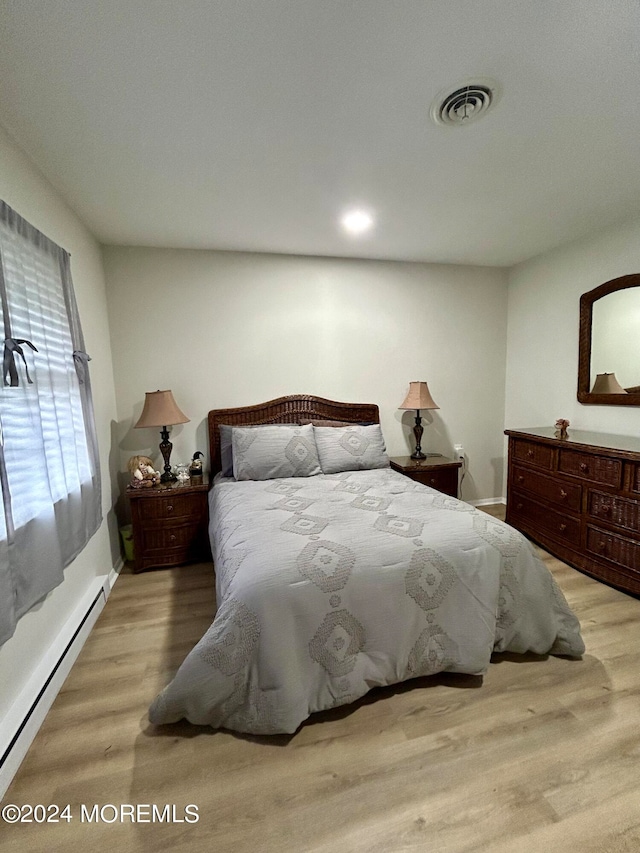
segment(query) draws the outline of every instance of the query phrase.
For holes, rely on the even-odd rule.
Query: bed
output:
[[[444,671],[482,676],[495,652],[554,654],[578,658],[584,650],[579,624],[554,580],[522,534],[485,513],[390,470],[374,441],[379,432],[378,406],[336,402],[308,395],[293,395],[255,406],[211,411],[208,418],[213,485],[210,491],[210,531],[216,576],[217,611],[214,622],[149,709],[151,723],[166,724],[185,718],[193,723],[255,734],[292,733],[314,712],[350,703],[374,688]],[[298,475],[263,477],[261,448],[292,435],[286,450]],[[337,445],[358,457],[356,468],[326,462]],[[313,441],[308,436],[314,436],[320,467],[308,459]],[[235,479],[230,474],[227,437],[231,436]]]

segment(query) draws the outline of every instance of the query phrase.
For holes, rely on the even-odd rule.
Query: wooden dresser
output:
[[[533,539],[557,557],[599,579],[633,594],[640,594],[640,439],[570,429],[567,439],[556,438],[553,427],[524,430],[506,430],[509,440],[509,452],[506,521]]]

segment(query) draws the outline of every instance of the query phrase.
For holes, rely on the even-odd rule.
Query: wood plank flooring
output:
[[[214,610],[211,563],[121,577],[3,802],[71,805],[70,823],[0,826],[0,848],[4,851],[207,851],[211,853],[392,853],[396,851],[525,853],[552,850],[609,853],[640,850],[640,601],[592,580],[540,551],[581,621],[587,651],[582,661],[498,656],[484,679],[447,675],[377,690],[354,705],[314,716],[293,736],[255,738],[183,724],[153,728],[146,719],[147,706],[211,622]],[[198,823],[81,822],[80,805],[175,804],[179,819],[188,803],[198,806]],[[489,509],[501,518],[504,507]]]

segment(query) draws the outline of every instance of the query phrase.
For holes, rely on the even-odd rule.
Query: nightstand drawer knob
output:
[[[519,475],[517,478],[517,480],[519,483],[523,483],[525,479],[523,475]]]
[[[567,524],[563,523],[559,525],[559,528],[560,532],[565,532],[567,528]]]
[[[582,472],[587,472],[588,470],[588,464],[584,462],[580,463],[579,467]]]
[[[172,512],[174,507],[172,506],[174,505],[169,504],[167,507],[167,512]]]
[[[560,492],[560,498],[565,499],[568,497],[568,493],[563,489],[561,487]]]
[[[530,448],[527,452],[527,456],[530,458],[533,458],[534,455],[534,451],[531,449]]]
[[[523,508],[523,504],[520,502],[516,505],[516,509],[521,510]]]
[[[175,541],[176,539],[176,538],[175,534],[171,534],[169,538],[170,538],[171,541]]]

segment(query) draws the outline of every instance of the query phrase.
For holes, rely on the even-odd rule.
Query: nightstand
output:
[[[139,572],[151,567],[172,566],[194,561],[211,560],[211,555],[208,537],[208,496],[209,486],[208,477],[198,477],[187,481],[162,484],[149,489],[128,489],[127,494],[131,508],[134,548],[134,572]]]
[[[443,456],[429,457],[424,460],[414,460],[409,456],[390,458],[391,468],[415,481],[431,487],[457,498],[458,488],[458,471],[462,464],[460,461],[455,461]]]

